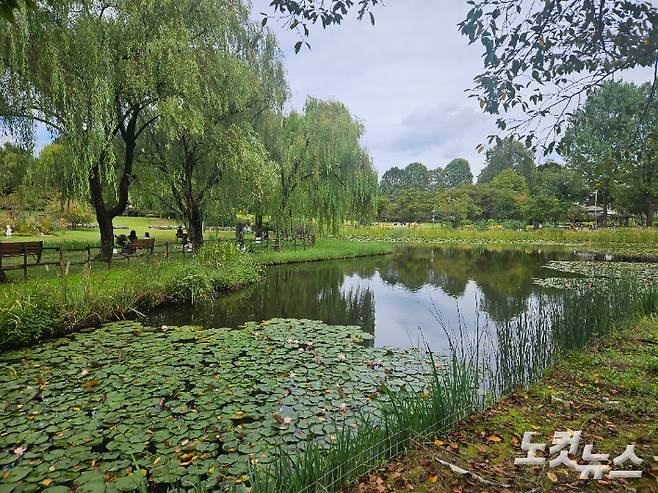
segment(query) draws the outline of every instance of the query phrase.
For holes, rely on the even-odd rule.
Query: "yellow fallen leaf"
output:
[[[487,439],[488,441],[495,442],[501,442],[502,440],[502,438],[496,435],[490,435]]]
[[[438,477],[437,475],[433,475],[428,477],[428,482],[432,483],[436,483],[438,479]]]
[[[551,482],[555,483],[558,482],[558,479],[555,473],[551,472],[547,472],[547,476]]]
[[[54,481],[51,479],[45,479],[40,483],[44,486],[48,486]]]
[[[437,446],[441,446],[445,443],[442,440],[436,439],[435,438],[434,443]]]

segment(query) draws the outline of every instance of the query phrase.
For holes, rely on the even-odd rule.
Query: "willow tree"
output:
[[[163,116],[169,121],[194,119],[186,105],[180,104],[191,94],[198,93],[198,86],[205,76],[195,54],[212,32],[218,38],[235,17],[236,3],[230,0],[138,0],[129,2],[81,0],[63,0],[49,3],[38,2],[32,10],[19,10],[13,23],[0,32],[3,76],[0,80],[0,115],[4,124],[23,141],[31,142],[34,123],[40,122],[55,135],[68,141],[74,157],[75,174],[79,186],[88,191],[100,230],[102,257],[111,255],[113,244],[113,219],[125,211],[136,159],[141,150],[140,139],[146,129]]]
[[[160,172],[159,179],[167,184],[164,197],[184,221],[194,249],[198,249],[203,241],[203,222],[211,208],[226,211],[240,207],[248,207],[262,189],[270,168],[266,152],[254,131],[253,123],[263,111],[280,109],[287,93],[280,51],[272,34],[249,21],[249,10],[241,4],[233,19],[219,37],[216,32],[203,43],[205,48],[197,51],[198,65],[204,67],[204,78],[197,91],[180,103],[193,118],[185,119],[163,117],[153,126],[148,147],[153,151],[152,161]]]
[[[269,146],[276,170],[277,184],[272,196],[274,221],[279,232],[288,234],[297,223],[314,222],[323,230],[336,231],[355,210],[365,204],[372,204],[370,212],[374,213],[374,204],[377,191],[377,180],[369,158],[359,142],[363,132],[363,125],[353,117],[343,103],[308,98],[303,114],[293,112],[280,119],[280,129],[275,143]]]

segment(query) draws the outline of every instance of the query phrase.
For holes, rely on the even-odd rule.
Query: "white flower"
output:
[[[294,341],[292,339],[288,339],[287,342],[287,344],[293,344]]]
[[[162,325],[161,328],[162,331],[166,331],[168,330],[168,326],[166,325]]]
[[[347,403],[344,402],[340,404],[339,407],[340,412],[344,412],[343,413],[347,411],[348,407]]]
[[[299,344],[300,341],[298,339],[294,339],[296,340],[293,340],[294,345],[295,344]]]
[[[256,331],[255,333],[254,331],[254,335],[257,337],[260,336],[260,332]]]
[[[304,352],[304,348],[299,348],[298,351],[300,352]]]
[[[23,447],[17,447],[17,448],[13,450],[13,453],[20,457],[22,457],[26,451],[27,450]]]
[[[440,361],[436,361],[434,364],[435,369],[436,368],[440,368],[441,367],[441,363]]]
[[[338,355],[337,358],[338,361],[345,361],[346,359],[346,355],[341,353],[341,354]]]
[[[296,376],[297,375],[293,372],[290,372],[289,374],[289,378],[292,380],[294,380]]]
[[[309,341],[305,344],[309,347],[313,346],[313,342],[311,341]]]
[[[80,376],[83,377],[87,376],[89,373],[89,371],[85,369],[80,372]]]
[[[292,422],[292,418],[290,417],[287,417],[283,418],[283,423],[286,424],[291,424]]]

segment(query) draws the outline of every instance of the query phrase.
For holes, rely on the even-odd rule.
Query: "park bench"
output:
[[[21,257],[34,256],[36,265],[40,263],[41,258],[43,251],[43,241],[32,241],[30,242],[0,242],[0,259],[4,257]],[[1,259],[0,261],[0,267],[1,265]]]
[[[0,283],[8,281],[4,270],[17,269],[23,269],[25,279],[27,276],[28,257],[31,256],[35,258],[35,265],[40,263],[43,250],[43,241],[33,241],[31,242],[0,242]],[[23,257],[22,265],[3,266],[3,257]]]
[[[137,239],[130,242],[128,246],[130,254],[135,254],[139,249],[149,250],[152,254],[154,249],[155,239],[151,238],[152,239]]]

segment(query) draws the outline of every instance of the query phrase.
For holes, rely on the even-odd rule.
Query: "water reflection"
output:
[[[278,317],[319,319],[331,324],[358,325],[375,336],[375,345],[403,347],[428,343],[432,349],[439,351],[448,349],[448,339],[437,318],[450,328],[462,323],[466,327],[474,327],[477,321],[502,325],[529,311],[533,300],[543,290],[532,283],[533,278],[548,275],[541,267],[549,261],[570,258],[570,253],[559,250],[474,248],[470,247],[408,247],[393,255],[348,260],[270,267],[262,283],[236,293],[219,297],[212,305],[166,307],[149,316],[154,323],[179,324],[195,324],[218,327],[232,327],[249,320],[260,320]]]

